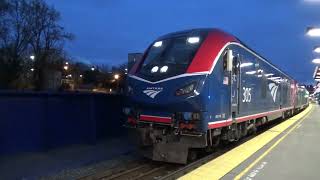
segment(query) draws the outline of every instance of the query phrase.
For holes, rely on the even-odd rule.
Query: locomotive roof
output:
[[[156,41],[181,36],[196,36],[207,35],[205,40],[202,44],[199,50],[196,54],[193,60],[189,66],[186,73],[211,73],[213,69],[216,62],[216,58],[218,58],[222,52],[222,51],[228,44],[233,43],[239,44],[247,50],[264,61],[284,75],[288,78],[297,82],[293,78],[283,71],[281,70],[265,58],[257,53],[246,45],[236,37],[222,30],[215,28],[195,28],[197,29],[192,29],[174,32],[159,37]],[[138,67],[140,63],[136,63],[132,69],[130,73],[134,73]]]
[[[272,63],[262,56],[250,48],[244,43],[236,37],[222,30],[215,28],[197,28],[193,29],[189,29],[166,34],[158,38],[158,40],[170,38],[180,36],[188,36],[205,35],[210,33],[214,34],[216,38],[219,37],[219,39],[224,39],[221,41],[226,42],[237,42],[244,46],[246,48],[253,52],[254,54],[262,59],[278,70],[289,78],[294,80],[294,79],[282,70],[280,69]]]

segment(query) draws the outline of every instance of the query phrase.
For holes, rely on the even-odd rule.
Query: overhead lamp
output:
[[[265,74],[266,77],[275,75],[271,73],[267,73],[269,74]]]
[[[256,71],[249,71],[244,74],[252,75],[256,73]]]
[[[320,58],[315,58],[317,59],[313,59],[312,62],[316,64],[320,64]]]
[[[320,53],[320,46],[316,46],[318,47],[315,47],[313,51],[316,53]]]
[[[307,30],[306,34],[312,37],[320,37],[320,28],[312,27],[308,27]]]
[[[280,79],[280,77],[271,77],[267,79],[272,80]]]
[[[242,63],[240,66],[241,68],[251,66],[254,64],[250,62],[246,62],[248,63]]]

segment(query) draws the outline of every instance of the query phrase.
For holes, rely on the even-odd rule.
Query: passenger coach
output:
[[[258,126],[278,118],[290,116],[295,113],[297,104],[298,84],[293,79],[278,68],[250,49],[235,37],[218,29],[195,29],[168,34],[159,38],[150,45],[141,60],[134,65],[129,74],[128,85],[128,103],[124,111],[127,117],[127,126],[135,129],[138,134],[138,138],[144,147],[149,150],[153,160],[180,163],[186,163],[188,158],[192,157],[195,151],[201,149],[211,150],[221,142],[228,142],[235,141],[251,132],[255,131]],[[307,106],[307,101],[302,104],[301,109]]]

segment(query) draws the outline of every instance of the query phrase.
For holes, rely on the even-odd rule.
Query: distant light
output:
[[[313,59],[312,62],[318,64],[320,64],[320,58],[315,58],[317,59]]]
[[[162,45],[162,41],[158,41],[156,42],[155,42],[153,46],[156,47],[161,47]]]
[[[109,92],[112,92],[112,89],[109,89]]]
[[[187,39],[188,43],[193,44],[199,43],[200,39],[199,37],[190,37]]]
[[[280,79],[280,77],[271,77],[267,79],[272,80]]]
[[[264,75],[259,75],[256,77],[260,77],[259,78],[263,76]]]
[[[127,67],[126,69],[125,67],[125,71],[128,71]]]
[[[66,62],[64,63],[67,65],[70,63]]]
[[[128,74],[126,71],[125,74]]]
[[[63,70],[68,70],[69,67],[67,65],[63,67],[65,69]]]
[[[275,75],[271,73],[268,74],[265,74],[266,77]]]
[[[307,27],[307,35],[308,35],[312,37],[319,37],[320,35],[320,28],[309,27],[308,29]]]
[[[33,72],[34,70],[34,68],[29,69]]]
[[[154,66],[151,70],[152,73],[154,73],[158,71],[159,69],[159,67],[158,66]]]
[[[313,51],[316,53],[320,53],[320,47],[318,46],[319,47],[315,47]]]
[[[160,73],[164,73],[167,72],[168,68],[168,66],[164,66],[160,69]]]
[[[70,74],[67,76],[71,78],[73,76]]]
[[[240,66],[241,68],[244,67],[252,66],[254,64],[250,62],[246,62],[248,63],[242,63]]]
[[[244,74],[252,75],[256,73],[256,71],[249,71]]]
[[[92,66],[91,71],[95,71],[95,68],[93,67]]]
[[[80,74],[79,77],[82,78],[83,76],[84,75]]]
[[[115,74],[114,77],[116,80],[119,79],[120,75],[119,77],[119,74]]]
[[[30,58],[31,60],[35,60],[35,56],[33,55],[31,55]]]

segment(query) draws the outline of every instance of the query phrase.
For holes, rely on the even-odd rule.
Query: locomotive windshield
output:
[[[204,38],[203,36],[180,36],[176,37],[173,37],[156,41],[152,45],[147,52],[143,63],[138,72],[139,75],[148,80],[155,81],[185,73],[189,65],[194,57],[202,42]]]

